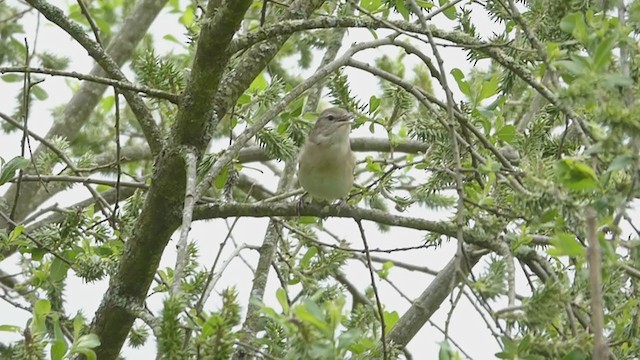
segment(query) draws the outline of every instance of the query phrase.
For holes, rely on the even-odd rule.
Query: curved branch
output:
[[[464,253],[469,254],[466,258],[463,256],[459,256],[461,252],[457,252],[456,256],[443,268],[418,298],[414,300],[411,306],[398,321],[391,330],[388,335],[388,341],[401,348],[405,347],[430,318],[440,307],[442,303],[457,285],[463,279],[468,275],[472,268],[480,259],[481,255],[470,254],[473,251],[466,250]]]
[[[275,56],[287,40],[291,34],[284,34],[281,36],[275,36],[270,38],[257,46],[250,48],[236,60],[234,68],[226,73],[223,79],[214,103],[214,110],[220,120],[228,110],[236,103],[238,99]],[[291,5],[276,21],[275,23],[293,19],[306,18],[316,9],[321,6],[324,0],[296,0]],[[236,51],[230,49],[229,54],[234,54]],[[212,125],[217,127],[217,122]]]
[[[229,47],[229,52],[235,52],[269,38],[275,36],[294,33],[299,31],[328,28],[357,28],[378,29],[382,28],[391,29],[399,29],[407,33],[422,34],[426,35],[428,30],[434,37],[449,41],[463,47],[472,48],[487,55],[520,78],[539,93],[569,118],[577,121],[584,132],[589,135],[584,124],[584,120],[555,94],[535,79],[530,70],[519,64],[500,49],[488,43],[483,42],[461,31],[445,31],[433,25],[427,24],[426,30],[418,23],[412,23],[401,21],[392,21],[353,17],[320,17],[312,19],[284,21],[277,24],[265,27],[237,39]]]
[[[115,62],[120,66],[131,57],[134,49],[147,32],[148,29],[168,0],[141,0],[132,11],[130,15],[124,22],[120,30],[109,43],[106,52],[111,55]],[[58,137],[73,141],[95,107],[100,101],[107,86],[100,84],[88,82],[84,82],[70,100],[66,106],[58,121],[55,121],[45,137],[47,139]],[[17,204],[16,219],[22,219],[44,200],[50,198],[49,194],[39,192],[40,184],[23,184],[20,193],[21,201]],[[95,65],[89,74],[96,76],[105,76],[104,72],[99,65]],[[4,195],[4,199],[13,199],[17,187],[13,184]],[[45,149],[41,144],[34,152],[33,158],[38,158]],[[0,220],[0,227],[7,225]],[[12,200],[7,200],[6,202],[10,207]],[[40,199],[36,199],[41,194]]]
[[[111,277],[109,287],[96,313],[91,329],[101,339],[101,344],[96,350],[97,358],[111,360],[116,358],[136,317],[128,309],[131,305],[142,306],[165,248],[173,233],[181,223],[186,176],[185,163],[182,154],[186,146],[192,146],[198,157],[204,152],[213,132],[211,126],[211,104],[216,93],[222,73],[228,61],[228,56],[225,49],[244,17],[252,1],[248,0],[230,1],[208,1],[207,18],[203,19],[190,79],[183,95],[171,139],[155,159],[152,181],[133,233],[126,243],[126,248],[121,258],[116,273]]]
[[[154,89],[141,85],[136,85],[126,81],[120,81],[91,74],[84,74],[73,71],[71,72],[52,69],[25,67],[0,67],[0,74],[11,73],[34,73],[74,78],[80,80],[84,80],[100,84],[112,86],[122,90],[129,90],[146,94],[152,97],[167,100],[175,104],[179,104],[179,99],[177,95],[165,91]]]
[[[127,78],[122,72],[119,65],[115,61],[99,44],[89,38],[83,28],[71,20],[57,7],[43,0],[27,0],[27,2],[41,13],[49,20],[58,26],[74,38],[105,71],[113,78],[119,81],[128,82]],[[138,94],[132,91],[122,91],[132,111],[136,117],[139,123],[152,151],[156,153],[160,151],[162,144],[162,137],[156,125],[150,112],[141,98]]]

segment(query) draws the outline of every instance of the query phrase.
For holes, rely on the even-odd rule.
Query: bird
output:
[[[355,156],[351,149],[349,138],[353,116],[348,111],[338,107],[331,107],[322,112],[315,123],[300,152],[298,159],[298,176],[299,182],[303,189],[313,198],[324,202],[339,199],[343,200],[349,193],[353,185],[354,180]]]

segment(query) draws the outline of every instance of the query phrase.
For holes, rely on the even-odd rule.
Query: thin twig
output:
[[[61,255],[54,251],[46,245],[44,244],[34,237],[27,233],[26,229],[22,231],[22,235],[24,236],[38,246],[54,256],[73,269],[73,263],[65,258]],[[8,215],[1,211],[0,212],[0,217],[1,217],[14,228],[20,225],[11,219]]]
[[[24,175],[22,181],[27,182],[62,182],[73,183],[90,184],[105,185],[114,187],[129,187],[143,189],[148,189],[149,185],[139,182],[118,181],[114,180],[98,179],[79,176],[57,175],[44,176]],[[12,182],[16,182],[17,178],[9,180]]]
[[[281,100],[277,102],[255,120],[253,125],[249,127],[238,136],[235,141],[215,162],[199,184],[196,193],[196,200],[199,200],[204,192],[208,187],[210,183],[237,154],[252,137],[278,114],[291,102],[307,90],[342,66],[346,64],[355,53],[368,49],[390,44],[392,40],[386,38],[354,45],[346,51],[344,55],[321,68],[317,70],[314,74],[287,93]]]
[[[177,246],[177,251],[173,282],[170,290],[173,295],[178,295],[180,291],[185,269],[188,261],[187,256],[188,237],[191,226],[193,213],[193,209],[195,205],[195,195],[197,172],[197,156],[194,149],[185,149],[184,156],[186,171],[186,175],[185,196],[182,214],[182,219],[181,230]]]
[[[100,31],[96,23],[92,17],[89,11],[89,10],[83,0],[77,0],[77,2],[80,8],[82,13],[85,17],[88,22],[97,42],[100,46],[104,46],[102,42],[100,37],[99,32]]]
[[[21,124],[16,120],[5,114],[0,112],[0,117],[11,124],[24,131],[47,147],[57,155],[71,170],[77,174],[81,173],[74,163],[67,156],[64,152],[59,149],[53,144],[47,140],[33,132],[32,132],[23,124]],[[107,212],[109,205],[99,193],[94,189],[87,185],[87,189],[101,206],[104,216],[108,218],[111,216]],[[43,176],[37,176],[38,180]]]
[[[116,168],[117,174],[115,190],[116,192],[116,198],[114,204],[114,208],[112,214],[112,225],[114,229],[117,229],[117,220],[119,206],[120,194],[120,185],[122,172],[121,165],[121,153],[120,130],[120,114],[119,95],[119,91],[114,87],[115,118],[115,127],[114,125],[116,148]]]
[[[0,67],[0,74],[11,73],[35,73],[56,76],[68,77],[77,79],[115,87],[121,90],[129,90],[142,93],[148,96],[161,99],[166,100],[174,104],[179,104],[179,96],[168,92],[156,89],[153,89],[143,85],[136,85],[126,81],[121,81],[94,75],[80,73],[73,71],[72,72],[52,69],[28,67]]]
[[[596,211],[590,207],[586,210],[587,237],[589,246],[587,255],[589,268],[590,302],[592,331],[594,335],[594,341],[593,360],[607,360],[609,356],[609,350],[604,337],[604,314],[602,294],[601,261],[600,247],[598,237],[596,226],[597,216]]]
[[[220,258],[223,250],[228,240],[231,238],[233,230],[240,218],[236,217],[229,228],[225,237],[221,243],[220,243],[218,251],[211,266],[205,283],[204,290],[197,302],[195,307],[197,316],[201,313],[205,303],[210,295],[211,291],[213,290],[213,286],[209,284],[211,284],[215,273],[215,269]],[[236,249],[238,248],[236,245]]]
[[[376,301],[376,305],[378,313],[381,326],[381,339],[383,351],[383,359],[387,360],[389,355],[388,353],[386,341],[386,328],[383,309],[382,304],[376,283],[375,278],[373,267],[366,238],[365,232],[360,219],[354,218],[355,222],[357,223],[365,251],[367,262],[367,266],[369,271],[370,279],[372,287]]]

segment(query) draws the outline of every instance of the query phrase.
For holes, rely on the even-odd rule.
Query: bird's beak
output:
[[[337,120],[337,122],[344,123],[352,124],[354,121],[353,122],[354,117],[353,115],[349,113],[343,117]]]

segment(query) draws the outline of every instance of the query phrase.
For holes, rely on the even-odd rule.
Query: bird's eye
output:
[[[327,118],[328,120],[333,121],[335,119],[333,115],[328,115]]]

